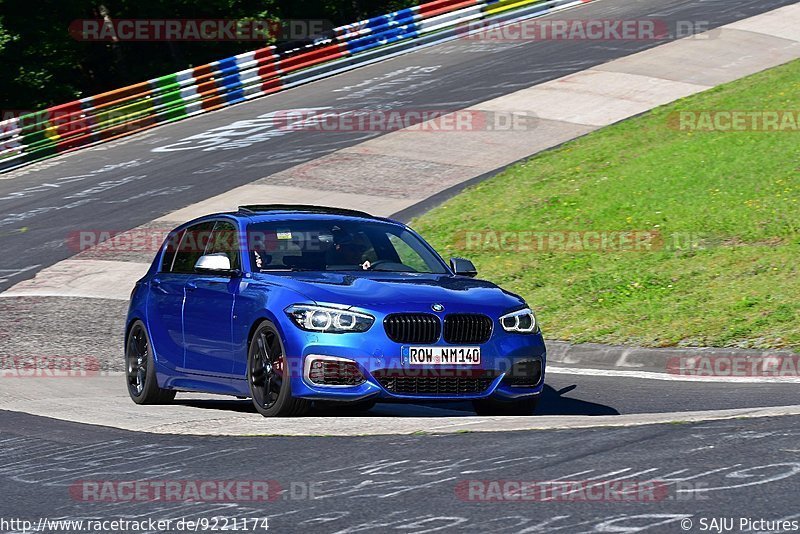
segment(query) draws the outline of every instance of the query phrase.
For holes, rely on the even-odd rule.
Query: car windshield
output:
[[[260,223],[249,226],[247,239],[251,264],[254,272],[289,271],[373,271],[446,274],[447,270],[440,259],[417,237],[403,227],[386,223],[343,220],[303,220]]]

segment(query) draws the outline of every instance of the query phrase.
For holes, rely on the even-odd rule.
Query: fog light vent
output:
[[[526,387],[530,388],[537,387],[541,383],[543,375],[542,363],[541,359],[535,359],[531,360],[527,360],[514,363],[510,372],[506,376],[502,382],[512,387]]]
[[[317,385],[334,386],[354,386],[359,385],[365,382],[365,378],[358,366],[355,362],[347,360],[335,359],[321,359],[317,358],[311,360],[307,374],[309,381]]]

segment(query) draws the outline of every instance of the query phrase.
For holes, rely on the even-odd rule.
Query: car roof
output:
[[[244,205],[239,207],[237,211],[219,213],[206,215],[185,223],[180,226],[185,227],[200,223],[204,221],[223,217],[249,221],[255,223],[288,220],[329,220],[333,219],[368,220],[385,222],[402,226],[406,226],[402,223],[388,218],[374,216],[362,211],[325,206],[306,205],[270,204]]]
[[[323,214],[353,216],[364,218],[375,218],[366,212],[356,210],[324,206],[310,205],[265,204],[267,205],[247,205],[239,206],[238,213],[251,216],[264,214],[283,213]]]

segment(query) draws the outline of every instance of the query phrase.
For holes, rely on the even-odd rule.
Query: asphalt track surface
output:
[[[774,406],[788,406],[800,404],[797,383],[747,383],[644,380],[636,378],[607,377],[586,375],[575,376],[552,372],[547,376],[546,383],[536,415],[594,416],[663,413],[674,413],[679,420],[681,410],[720,410]],[[434,402],[425,404],[409,405],[402,403],[383,403],[364,415],[373,416],[474,416],[470,402]],[[214,400],[192,399],[178,393],[175,403],[220,411],[220,417],[224,411],[256,413],[250,400],[245,401],[224,397]],[[336,416],[339,412],[314,412],[310,415]],[[269,422],[264,420],[264,427],[269,428]]]
[[[725,517],[739,520],[797,520],[796,498],[800,475],[798,448],[800,417],[657,425],[628,428],[503,433],[502,440],[492,434],[293,438],[273,437],[213,438],[145,435],[62,422],[13,413],[0,418],[0,476],[3,488],[0,517],[7,520],[103,519],[197,521],[249,520],[248,531],[263,533],[261,519],[268,519],[269,532],[383,533],[388,532],[630,532],[702,532],[702,521]],[[127,501],[116,482],[139,480],[162,482],[195,480],[270,481],[270,501],[252,502],[244,495],[236,502],[179,502]],[[628,502],[613,496],[600,501],[585,501],[582,492],[560,493],[556,500],[541,500],[550,494],[514,500],[513,485],[508,500],[489,502],[479,500],[492,495],[497,481],[558,481],[578,482],[574,489],[617,480],[654,485],[660,490],[628,493]],[[103,483],[105,501],[99,502],[81,481]],[[457,490],[483,480],[471,494]],[[791,532],[761,527],[749,532]],[[147,526],[129,531],[156,532]]]
[[[325,132],[280,130],[259,117],[282,110],[302,108],[426,110],[456,110],[662,44],[666,41],[555,41],[488,43],[460,39],[207,115],[166,126],[129,138],[0,175],[0,291],[75,253],[66,243],[72,231],[123,231],[139,226],[174,210],[376,136],[379,132]],[[552,17],[596,19],[661,19],[674,29],[679,21],[700,22],[706,30],[794,3],[790,0],[602,0]],[[256,121],[232,131],[229,125],[244,120]],[[375,180],[396,179],[391,168]]]

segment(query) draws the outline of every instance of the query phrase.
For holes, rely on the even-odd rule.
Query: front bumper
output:
[[[546,347],[541,334],[510,334],[497,328],[489,341],[481,345],[481,364],[457,367],[449,366],[410,366],[402,354],[404,345],[390,341],[379,325],[362,334],[320,334],[303,331],[291,325],[285,332],[285,343],[290,365],[299,371],[292,373],[292,394],[297,397],[318,400],[355,401],[370,398],[385,400],[421,401],[482,399],[490,397],[506,400],[513,400],[538,395],[543,391],[546,362]],[[353,361],[364,378],[364,382],[357,385],[318,385],[308,378],[311,360],[329,358],[339,361]],[[537,362],[540,378],[531,386],[519,377],[521,362]],[[453,347],[440,341],[429,346]]]

